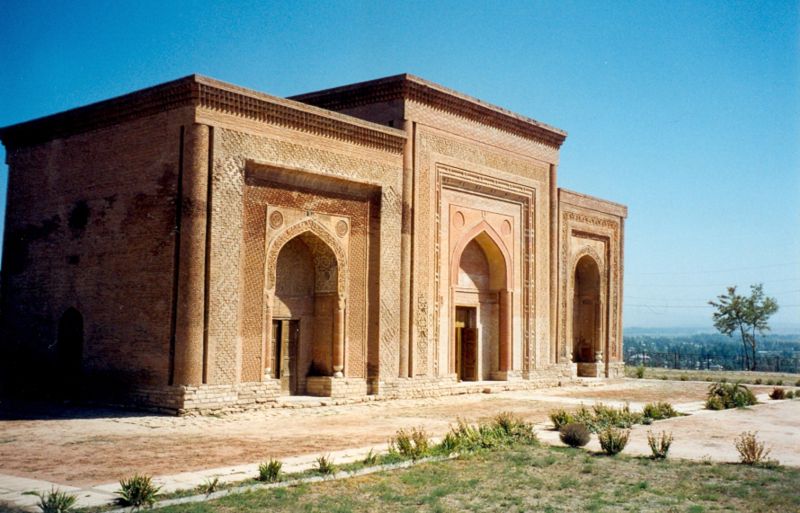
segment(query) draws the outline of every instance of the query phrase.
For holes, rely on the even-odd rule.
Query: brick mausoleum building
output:
[[[407,74],[282,99],[195,75],[105,101],[1,129],[10,170],[2,274],[2,346],[6,394],[47,390],[178,412],[230,410],[268,405],[289,394],[344,398],[424,396],[497,388],[532,388],[579,376],[616,376],[622,374],[622,271],[625,206],[557,188],[556,171],[565,132]]]

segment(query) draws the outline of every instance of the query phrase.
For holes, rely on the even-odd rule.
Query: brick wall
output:
[[[3,266],[3,352],[12,360],[29,385],[49,376],[58,381],[57,346],[59,318],[72,307],[83,316],[83,372],[104,386],[94,389],[104,391],[146,385],[166,385],[169,378],[169,355],[176,187],[179,169],[181,126],[192,111],[169,112],[9,152],[8,159],[10,173]]]

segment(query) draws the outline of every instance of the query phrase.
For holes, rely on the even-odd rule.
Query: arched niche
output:
[[[572,360],[579,364],[578,371],[579,375],[596,375],[597,370],[584,371],[580,370],[589,368],[580,364],[593,364],[597,362],[598,352],[602,351],[601,332],[601,292],[602,284],[600,266],[596,259],[589,254],[585,254],[577,260],[574,270],[572,326]]]

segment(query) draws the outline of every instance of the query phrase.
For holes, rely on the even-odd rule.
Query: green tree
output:
[[[775,299],[765,296],[762,284],[751,285],[751,292],[749,296],[737,294],[735,286],[727,288],[727,293],[718,296],[716,301],[708,301],[716,310],[713,315],[714,326],[722,334],[732,337],[734,333],[739,332],[743,346],[743,369],[755,370],[756,364],[757,334],[762,335],[769,330],[768,319],[778,311],[778,305]]]

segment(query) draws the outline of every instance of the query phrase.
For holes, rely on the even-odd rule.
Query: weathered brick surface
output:
[[[115,386],[167,384],[169,372],[169,344],[172,289],[176,186],[179,164],[181,124],[192,117],[191,111],[178,110],[9,152],[8,159],[10,173],[3,268],[3,300],[4,346],[33,377],[54,363],[58,323],[65,311],[72,306],[84,317],[84,369],[87,374]]]

